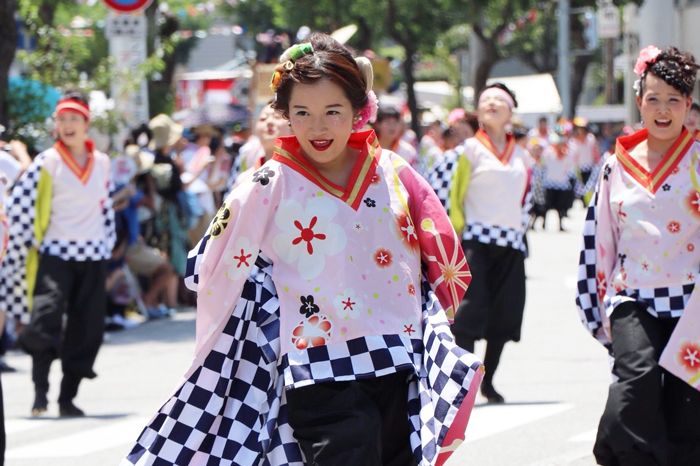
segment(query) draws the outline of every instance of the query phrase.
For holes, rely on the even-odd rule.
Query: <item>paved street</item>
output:
[[[513,465],[546,466],[572,465],[587,466],[596,464],[590,453],[596,427],[606,399],[609,376],[606,352],[585,331],[579,321],[574,302],[576,268],[584,212],[578,203],[566,225],[568,232],[557,232],[555,215],[550,212],[548,229],[530,234],[531,257],[527,262],[527,302],[522,342],[507,345],[495,382],[497,389],[505,396],[507,404],[499,406],[484,405],[480,396],[467,432],[467,442],[453,456],[448,465],[509,466]],[[150,322],[137,328],[110,335],[98,358],[96,367],[99,377],[82,385],[77,404],[90,415],[82,419],[58,419],[56,401],[60,379],[60,366],[54,363],[48,417],[34,420],[28,417],[33,397],[29,358],[19,353],[10,354],[7,362],[20,370],[3,376],[8,444],[6,465],[11,466],[96,466],[117,465],[148,419],[168,396],[187,367],[193,352],[194,312],[184,312],[167,321]],[[477,346],[477,353],[483,357],[483,346]]]

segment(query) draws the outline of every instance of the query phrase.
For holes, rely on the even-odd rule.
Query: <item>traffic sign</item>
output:
[[[105,4],[110,8],[118,12],[125,13],[129,13],[138,11],[147,8],[153,0],[104,0]]]
[[[603,39],[608,38],[616,38],[621,34],[620,21],[620,16],[618,7],[608,0],[607,2],[603,2],[599,5],[597,18],[598,26],[598,37]]]

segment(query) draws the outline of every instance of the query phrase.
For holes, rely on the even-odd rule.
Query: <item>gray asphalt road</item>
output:
[[[495,383],[508,402],[500,406],[485,405],[479,396],[467,433],[467,441],[450,459],[448,466],[474,465],[587,466],[595,464],[590,453],[597,424],[605,402],[610,378],[606,353],[584,330],[578,319],[573,300],[583,209],[578,205],[565,225],[568,232],[555,231],[555,217],[550,213],[548,229],[530,234],[531,257],[527,262],[527,301],[522,342],[507,344]],[[2,376],[8,437],[7,466],[90,466],[117,465],[148,419],[172,391],[191,360],[193,350],[194,312],[182,312],[170,320],[150,322],[136,328],[112,334],[99,355],[96,367],[99,378],[83,383],[76,403],[90,415],[81,419],[58,419],[56,401],[60,379],[60,366],[55,362],[52,372],[49,417],[33,419],[28,417],[33,397],[28,356],[11,353],[6,361],[20,371]],[[483,356],[483,345],[477,345],[477,353]]]

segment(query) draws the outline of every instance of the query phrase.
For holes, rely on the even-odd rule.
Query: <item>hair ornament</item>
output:
[[[289,72],[294,69],[294,62],[302,57],[313,53],[313,47],[311,43],[303,43],[301,44],[296,44],[289,48],[280,56],[279,63],[275,68],[271,79],[270,86],[272,92],[276,93],[282,78],[282,71]]]
[[[307,43],[296,44],[291,47],[284,52],[280,57],[279,61],[282,62],[291,61],[292,63],[306,55],[312,54],[314,50],[312,44],[307,42]]]
[[[357,121],[353,125],[353,130],[359,130],[363,128],[368,122],[372,122],[376,119],[378,108],[378,99],[374,91],[370,90],[368,94],[368,99],[367,103],[360,111],[357,116]]]
[[[357,116],[358,117],[357,121],[353,124],[353,130],[360,130],[369,122],[373,122],[375,121],[378,109],[378,98],[372,89],[373,85],[373,68],[370,60],[365,57],[356,57],[355,60],[359,70],[363,77],[365,82],[365,90],[367,93],[367,103],[360,111]]]
[[[641,78],[647,70],[649,64],[653,64],[662,52],[662,50],[653,45],[649,45],[640,51],[638,58],[634,67],[634,72]]]

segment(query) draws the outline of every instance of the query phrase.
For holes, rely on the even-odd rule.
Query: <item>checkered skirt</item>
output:
[[[250,465],[273,466],[304,464],[303,456],[287,420],[283,358],[280,354],[279,325],[279,305],[271,275],[273,266],[259,261],[255,273],[251,273],[240,298],[217,342],[202,364],[182,383],[145,428],[121,466],[205,465],[209,466]],[[412,428],[410,439],[414,453],[421,466],[441,465],[459,443],[450,428],[453,424],[465,426],[483,373],[482,365],[474,356],[455,345],[443,310],[429,286],[423,283],[423,339],[418,343],[422,358],[412,369],[409,385],[408,415]],[[333,367],[333,358],[329,355],[329,367]],[[348,344],[363,345],[355,339]],[[371,378],[380,374],[363,374]],[[463,432],[458,432],[458,437],[463,438]]]

